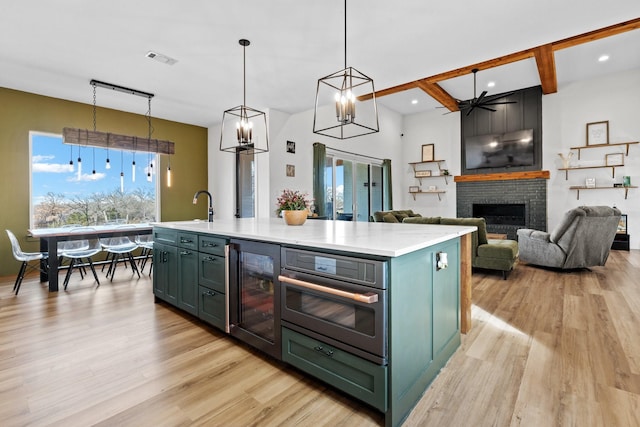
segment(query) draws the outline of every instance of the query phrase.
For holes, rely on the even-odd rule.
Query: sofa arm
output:
[[[550,241],[550,233],[542,231],[530,229],[517,229],[517,233],[519,241],[521,238],[534,239],[542,241],[549,243]]]
[[[566,255],[562,248],[551,241],[549,233],[543,231],[527,229],[521,229],[517,230],[519,250],[520,259],[525,262],[552,267],[561,267],[566,259]]]

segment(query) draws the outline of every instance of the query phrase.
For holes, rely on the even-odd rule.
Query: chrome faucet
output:
[[[195,193],[193,200],[193,205],[197,204],[197,200],[200,194],[205,193],[208,197],[209,206],[208,209],[208,222],[213,222],[213,217],[214,213],[212,203],[212,196],[208,191],[204,190],[200,190]]]

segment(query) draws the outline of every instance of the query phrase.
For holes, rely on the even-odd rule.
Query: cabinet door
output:
[[[228,333],[226,320],[227,312],[226,294],[208,288],[203,286],[199,286],[199,294],[198,317],[202,320]]]
[[[153,281],[154,295],[158,298],[168,302],[177,306],[177,286],[178,282],[177,267],[178,260],[176,247],[157,243],[154,243],[153,259],[154,267]]]
[[[199,284],[220,292],[228,292],[225,288],[225,257],[211,255],[203,253],[199,253]]]
[[[178,307],[191,314],[198,315],[198,253],[194,250],[179,248],[178,251],[178,299],[177,303]]]

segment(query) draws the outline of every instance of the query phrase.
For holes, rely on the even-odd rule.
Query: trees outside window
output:
[[[156,220],[158,216],[156,167],[157,157],[155,153],[137,152],[137,153],[82,146],[72,146],[63,144],[61,135],[46,134],[38,132],[30,132],[31,164],[31,215],[30,228],[40,228],[61,227],[67,225],[94,225],[114,223],[142,223]],[[111,167],[107,170],[106,163],[107,155]],[[124,178],[121,188],[121,172]]]

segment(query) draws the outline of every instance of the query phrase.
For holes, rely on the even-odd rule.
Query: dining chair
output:
[[[136,235],[134,240],[137,245],[141,248],[141,256],[139,262],[140,271],[144,274],[144,269],[148,261],[151,260],[149,271],[149,275],[153,274],[152,273],[153,263],[153,234],[145,234],[141,235]]]
[[[126,261],[128,260],[133,272],[140,278],[140,273],[136,265],[132,254],[139,246],[127,236],[118,236],[120,237],[102,238],[100,239],[100,243],[104,252],[108,253],[107,257],[111,259],[106,276],[112,281],[115,274],[116,267],[119,260]],[[128,228],[127,226],[117,227],[120,228]]]
[[[82,262],[83,258],[89,266],[99,287],[100,283],[92,260],[92,257],[101,252],[102,248],[99,239],[80,239],[58,242],[58,253],[61,259],[65,258],[69,259],[69,266],[63,283],[66,290],[74,268],[78,269],[82,278],[84,278],[84,265]],[[94,228],[88,227],[77,227],[70,231],[81,233],[95,230]]]
[[[18,294],[22,281],[28,269],[29,270],[34,270],[43,271],[41,267],[41,261],[48,259],[48,252],[23,252],[15,235],[8,229],[6,230],[12,247],[12,251],[14,258],[22,263],[13,288],[16,296]],[[37,266],[29,263],[36,261],[38,262]]]

